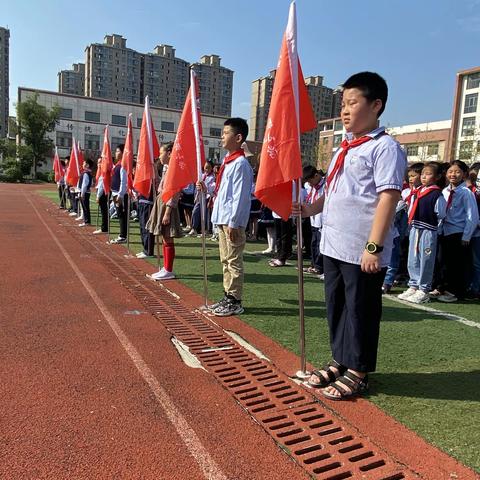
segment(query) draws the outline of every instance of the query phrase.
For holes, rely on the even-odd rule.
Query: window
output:
[[[174,131],[174,124],[175,123],[171,122],[162,121],[161,124],[161,130],[168,131]]]
[[[64,119],[72,119],[72,109],[66,108],[61,108],[60,111],[59,118]]]
[[[418,145],[408,145],[407,144],[406,149],[407,156],[418,156],[418,152],[419,148]]]
[[[336,120],[334,126],[334,130],[343,130],[343,124],[341,120]]]
[[[334,135],[333,144],[334,148],[339,147],[342,141],[342,135]]]
[[[465,100],[464,113],[475,113],[477,110],[478,94],[470,94],[466,95]]]
[[[126,126],[126,116],[114,115],[112,115],[112,125]]]
[[[466,88],[468,89],[477,88],[480,86],[480,72],[476,73],[468,75],[467,80],[467,84]]]
[[[217,137],[221,137],[222,133],[222,129],[220,128],[211,127],[210,130],[210,136]]]
[[[100,149],[100,136],[97,135],[85,134],[85,148],[88,150],[92,150],[99,151]]]
[[[474,142],[472,141],[462,141],[461,143],[460,141],[459,152],[459,159],[462,160],[470,160],[472,156],[473,150],[473,146]]]
[[[137,117],[137,127],[140,128],[141,128],[142,124],[142,120],[144,119],[140,118]]]
[[[461,135],[464,136],[471,136],[474,134],[475,126],[475,117],[466,117],[463,119],[462,126],[462,131]]]
[[[427,147],[427,155],[438,155],[439,147],[438,143],[434,144],[428,144]]]
[[[56,131],[56,146],[59,147],[71,148],[72,146],[72,134],[73,133],[69,132]]]
[[[99,123],[100,121],[100,114],[99,112],[85,111],[85,121],[95,122]]]

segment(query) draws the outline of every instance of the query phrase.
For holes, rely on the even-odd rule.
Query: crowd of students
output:
[[[321,388],[324,396],[333,400],[340,400],[363,394],[368,388],[368,373],[375,371],[376,367],[383,293],[389,292],[407,264],[409,288],[399,297],[414,303],[424,303],[434,296],[443,302],[479,296],[480,246],[478,163],[469,168],[464,162],[414,164],[408,167],[405,153],[397,142],[378,123],[389,96],[386,81],[376,73],[362,72],[352,76],[344,83],[341,116],[347,135],[334,155],[326,175],[312,166],[303,170],[305,185],[301,202],[293,201],[291,218],[284,220],[266,208],[259,206],[253,194],[254,174],[242,148],[248,134],[248,126],[245,120],[233,117],[225,122],[222,134],[222,146],[228,152],[215,177],[211,172],[211,165],[205,164],[202,180],[184,192],[185,223],[191,234],[198,232],[198,192],[204,192],[208,199],[206,208],[219,243],[219,253],[223,274],[223,298],[209,307],[212,313],[221,317],[243,313],[242,301],[244,276],[243,257],[249,220],[249,234],[255,237],[258,225],[264,225],[269,247],[263,252],[276,254],[269,262],[271,268],[283,267],[292,253],[294,219],[303,218],[302,230],[306,233],[303,246],[311,255],[311,265],[306,270],[325,280],[325,293],[332,357],[323,368],[314,371],[308,382],[311,387]],[[155,184],[158,195],[137,198],[143,250],[138,257],[153,256],[154,236],[162,236],[164,266],[150,277],[154,280],[174,279],[175,237],[179,236],[181,191],[165,204],[162,200],[161,193],[173,145],[162,145],[159,159],[162,169]],[[112,196],[120,223],[120,235],[110,243],[124,243],[126,239],[126,179],[121,167],[122,145],[115,152],[116,161],[112,176]],[[108,230],[108,199],[103,191],[100,176],[97,186],[97,198],[102,214],[102,227],[93,233],[99,234]],[[81,202],[86,203],[92,182],[91,164],[85,161],[83,174],[77,189]],[[76,208],[77,195],[67,188],[72,210]],[[87,206],[83,212],[83,225],[91,222]]]

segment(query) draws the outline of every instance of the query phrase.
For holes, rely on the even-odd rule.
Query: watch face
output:
[[[376,245],[372,243],[368,243],[367,246],[367,251],[370,253],[375,253],[377,249]]]

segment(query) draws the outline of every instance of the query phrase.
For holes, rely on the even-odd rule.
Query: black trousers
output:
[[[120,228],[119,237],[126,239],[127,237],[127,225],[128,217],[127,219],[128,211],[128,196],[126,193],[123,197],[122,201],[116,208],[117,214],[119,221]]]
[[[323,261],[323,256],[320,252],[321,229],[314,227],[311,228],[312,233],[311,244],[311,265],[318,270],[320,274],[324,274]]]
[[[104,193],[99,197],[98,201],[101,215],[101,231],[104,232],[108,232],[108,199],[107,195]]]
[[[65,185],[60,185],[62,184],[58,185],[58,192],[60,203],[59,205],[61,209],[65,209],[66,203],[65,201],[66,199]]]
[[[91,223],[90,202],[90,193],[86,192],[83,200],[80,196],[80,201],[82,206],[84,223],[89,224]]]
[[[292,219],[288,219],[286,222],[281,219],[274,218],[274,222],[276,237],[276,249],[277,251],[276,258],[282,262],[285,262],[292,254],[293,230],[293,223]]]
[[[155,240],[154,235],[147,230],[146,227],[153,205],[141,202],[138,202],[138,216],[140,228],[140,232],[142,244],[144,253],[152,257],[154,253]]]
[[[445,265],[445,281],[444,288],[455,295],[458,299],[464,299],[466,293],[469,267],[471,256],[471,251],[470,246],[462,246],[462,237],[463,233],[457,233],[442,237],[442,252]]]
[[[333,359],[348,368],[362,372],[375,372],[376,366],[380,323],[382,312],[382,286],[386,272],[386,268],[375,274],[369,274],[362,272],[360,266],[324,256],[325,290],[327,314],[330,336],[330,341]]]

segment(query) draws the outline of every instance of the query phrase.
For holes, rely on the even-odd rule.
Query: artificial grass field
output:
[[[480,472],[480,329],[462,324],[450,319],[385,299],[378,357],[378,370],[370,376],[369,400],[434,445],[476,470]],[[291,266],[273,269],[267,266],[267,256],[248,252],[258,252],[266,248],[265,243],[247,242],[245,258],[245,282],[243,304],[246,310],[241,319],[299,355],[298,298],[296,259],[290,260]],[[330,358],[325,310],[323,282],[306,274],[304,288],[305,296],[306,360],[319,367]],[[203,272],[201,256],[201,238],[184,237],[175,240],[176,254],[174,269],[178,280],[198,292],[203,293]],[[222,296],[222,279],[217,243],[207,241],[207,261],[210,299],[216,300]],[[450,304],[431,302],[428,306],[458,315],[480,324],[480,301]],[[138,223],[130,223],[130,248],[135,253],[141,251]],[[57,203],[56,191],[48,190],[40,192]],[[92,224],[95,225],[97,206],[92,200]],[[112,221],[112,239],[118,231],[118,221]],[[150,259],[151,264],[156,265],[157,259]]]

